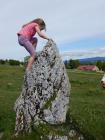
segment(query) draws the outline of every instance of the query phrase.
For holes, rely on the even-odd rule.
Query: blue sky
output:
[[[83,50],[95,48],[101,47],[105,46],[105,38],[86,38],[86,39],[74,41],[72,42],[68,42],[64,44],[59,45],[59,47],[62,53],[68,51],[78,49],[78,50],[83,49]]]
[[[0,0],[0,30],[1,34],[0,39],[0,58],[6,59],[16,59],[23,60],[26,55],[28,55],[27,51],[22,47],[18,45],[17,37],[16,33],[20,30],[21,26],[29,21],[38,17],[40,17],[44,19],[47,25],[47,30],[46,34],[55,41],[58,47],[63,59],[70,58],[75,58],[73,59],[87,57],[101,56],[105,56],[105,0],[85,0],[87,1],[81,0],[52,0],[54,1],[44,0],[45,1],[40,0],[36,1],[37,0],[12,0],[8,1],[4,0]],[[47,41],[42,39],[37,36],[39,40],[38,46],[36,51],[42,50],[44,45],[45,45]]]

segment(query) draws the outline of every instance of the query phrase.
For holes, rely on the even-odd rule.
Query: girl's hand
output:
[[[42,32],[40,30],[39,26],[37,26],[35,27],[36,31],[41,38],[49,40],[49,38]]]

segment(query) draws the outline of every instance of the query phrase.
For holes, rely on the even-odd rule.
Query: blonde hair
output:
[[[46,25],[43,19],[39,18],[37,18],[33,20],[28,23],[23,25],[22,27],[24,27],[31,23],[37,23],[41,28],[41,30],[45,30],[46,32]]]

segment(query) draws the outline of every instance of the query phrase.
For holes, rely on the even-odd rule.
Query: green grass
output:
[[[100,83],[99,83],[102,77],[102,74],[93,72],[83,72],[79,71],[67,70],[70,80],[72,88],[71,92],[70,105],[70,109],[68,112],[67,118],[68,118],[66,123],[62,125],[53,126],[49,125],[42,125],[33,128],[33,132],[30,134],[26,136],[20,136],[17,138],[11,138],[14,132],[15,122],[15,113],[13,109],[15,101],[19,95],[20,95],[23,82],[24,71],[23,68],[18,67],[14,66],[2,66],[1,64],[0,69],[0,132],[4,131],[4,135],[2,140],[12,140],[10,139],[19,140],[40,140],[40,135],[44,135],[43,139],[47,140],[47,139],[44,134],[51,133],[63,135],[67,134],[69,131],[70,126],[70,122],[69,117],[72,117],[73,121],[73,123],[79,130],[81,132],[88,136],[88,139],[94,140],[92,138],[96,139],[97,140],[105,140],[105,91],[104,89],[100,87]]]
[[[13,111],[14,103],[14,102],[19,95],[21,90],[21,86],[23,81],[23,71],[22,69],[18,67],[4,66],[0,66],[0,128],[2,132],[2,129],[5,133],[5,134],[7,137],[11,135],[9,134],[12,133],[14,128],[15,116],[15,112]]]
[[[85,72],[75,72],[68,70],[68,74],[70,79],[72,88],[71,93],[70,111],[71,115],[73,118],[78,124],[78,125],[82,132],[85,132],[92,136],[97,140],[104,140],[105,138],[105,100],[105,91],[104,89],[100,87],[100,81],[102,77],[102,74],[97,73]]]

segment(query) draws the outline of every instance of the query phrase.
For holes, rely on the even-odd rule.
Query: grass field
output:
[[[89,138],[92,140],[94,139],[99,140],[105,140],[105,91],[104,89],[100,87],[100,83],[99,83],[102,76],[102,74],[93,72],[83,72],[79,71],[67,70],[70,80],[72,89],[71,90],[70,106],[70,110],[68,112],[68,117],[67,122],[64,127],[66,132],[70,124],[69,123],[69,116],[72,116],[73,121],[82,133],[84,133],[91,137]],[[10,140],[12,135],[14,131],[15,121],[15,113],[13,109],[15,100],[20,94],[23,81],[23,78],[24,72],[23,68],[13,66],[0,66],[0,132],[4,133],[2,140]],[[28,136],[21,137],[16,139],[21,140],[39,140],[39,136],[41,132],[42,129],[47,129],[42,131],[46,133],[48,133],[47,132],[50,126],[48,127],[44,126],[40,126],[40,127],[35,129],[35,132],[34,132]],[[50,128],[53,132],[55,130],[54,128]],[[62,128],[64,126],[58,126]],[[57,127],[56,129],[57,132]]]
[[[72,88],[71,93],[71,114],[72,116],[76,121],[79,125],[82,131],[84,131],[90,135],[92,135],[95,139],[100,140],[105,140],[105,102],[105,91],[104,89],[100,87],[100,83],[99,83],[102,77],[102,74],[90,72],[78,72],[68,71],[68,73],[71,83]]]

